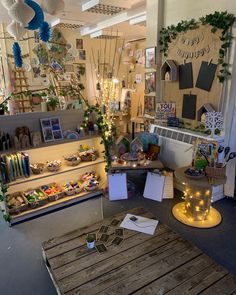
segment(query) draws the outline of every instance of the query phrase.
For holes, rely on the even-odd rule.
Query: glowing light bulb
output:
[[[200,205],[204,205],[204,201],[202,200],[200,201],[199,202]]]
[[[196,196],[199,197],[200,197],[200,192],[196,192]]]
[[[119,82],[120,81],[116,78],[113,78],[113,82],[114,84],[118,84]]]
[[[200,211],[200,207],[198,206],[196,206],[195,209],[197,212]]]

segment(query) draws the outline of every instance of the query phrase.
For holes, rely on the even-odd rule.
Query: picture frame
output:
[[[78,50],[84,49],[83,46],[83,39],[76,39],[76,49],[80,49]]]
[[[146,72],[145,75],[145,92],[146,94],[151,93],[157,92],[156,91],[156,72]]]
[[[145,48],[145,68],[154,68],[154,67],[156,64],[156,47],[148,47],[150,48]]]
[[[82,60],[86,60],[86,51],[84,50],[79,50],[79,59]]]
[[[60,118],[58,117],[54,117],[50,118],[44,118],[40,119],[40,122],[43,136],[44,142],[50,142],[54,141],[61,140],[63,139],[63,135],[61,127]]]
[[[148,96],[150,95],[145,95],[144,98],[144,116],[146,115],[150,116],[155,117],[156,110],[155,103],[156,105],[155,99],[156,99],[154,95]]]

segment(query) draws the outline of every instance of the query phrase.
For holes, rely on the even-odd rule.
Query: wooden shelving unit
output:
[[[34,209],[30,209],[16,215],[12,215],[10,224],[12,225],[46,214],[50,212],[59,210],[90,199],[101,198],[103,194],[102,189],[106,181],[105,169],[105,162],[102,156],[103,146],[100,144],[101,140],[99,136],[93,136],[74,141],[66,141],[59,144],[55,141],[53,145],[45,145],[40,147],[27,150],[25,152],[29,154],[31,164],[32,163],[46,163],[46,161],[56,160],[60,159],[62,161],[62,165],[59,171],[53,172],[47,171],[38,175],[32,175],[27,178],[19,178],[9,184],[8,194],[9,194],[21,191],[25,191],[37,188],[41,186],[55,182],[61,185],[66,182],[73,180],[78,180],[83,173],[87,172],[96,171],[99,175],[101,180],[100,183],[100,189],[95,191],[85,191],[79,194],[71,196],[66,196],[54,202],[49,202],[44,206]],[[95,148],[98,152],[99,156],[95,161],[87,162],[82,162],[76,166],[68,166],[64,163],[63,158],[65,155],[72,154],[78,151],[79,147],[84,144],[86,144]],[[99,200],[96,206],[101,206],[100,216],[103,216],[102,211],[101,200]],[[6,204],[2,204],[5,208],[6,208]]]
[[[87,192],[83,192],[79,194],[71,196],[67,196],[63,198],[53,202],[50,202],[44,206],[33,209],[30,209],[21,213],[17,215],[12,215],[10,225],[14,225],[24,221],[32,219],[46,214],[52,212],[65,208],[93,198],[100,198],[104,195],[102,190],[95,190],[97,191]]]

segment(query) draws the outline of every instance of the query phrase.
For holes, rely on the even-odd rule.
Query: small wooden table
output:
[[[112,295],[113,294],[122,294],[126,295],[131,294],[163,294],[167,292],[171,295],[182,294],[198,294],[213,295],[231,294],[236,292],[236,277],[228,273],[228,271],[219,266],[206,255],[197,248],[182,238],[165,225],[159,224],[154,235],[152,236],[129,230],[125,230],[124,241],[120,246],[114,246],[107,244],[108,251],[102,254],[98,254],[95,250],[88,250],[86,246],[85,241],[87,234],[98,231],[101,225],[109,225],[113,217],[121,220],[125,217],[126,213],[145,216],[150,218],[154,218],[153,214],[141,208],[137,208],[113,216],[93,225],[68,233],[62,237],[53,238],[48,241],[43,243],[43,256],[48,270],[56,288],[58,294],[74,295],[79,294],[83,295],[100,294]]]

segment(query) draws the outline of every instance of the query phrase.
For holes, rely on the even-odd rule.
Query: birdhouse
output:
[[[210,112],[214,112],[215,110],[212,106],[211,104],[207,103],[203,105],[197,112],[197,120],[203,123],[205,123],[206,119],[205,113]]]
[[[178,77],[178,67],[173,60],[167,60],[162,64],[161,69],[161,80],[170,81],[177,81]]]

